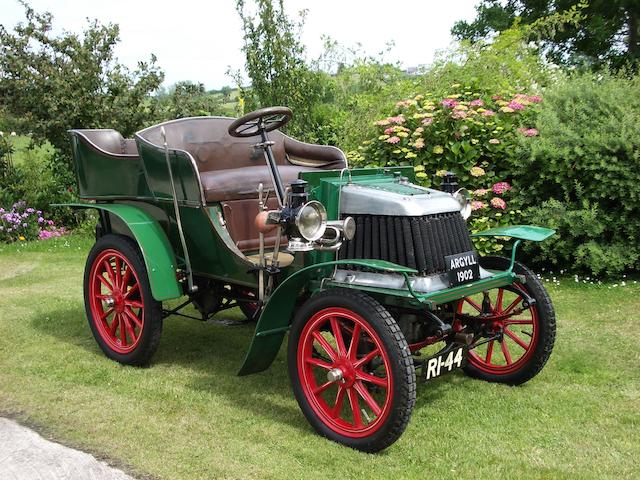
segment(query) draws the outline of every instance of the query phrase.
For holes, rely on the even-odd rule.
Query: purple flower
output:
[[[37,223],[42,223],[44,222],[44,218],[43,217],[39,217],[37,221],[39,222]]]
[[[47,223],[49,226],[53,226],[54,224],[55,223],[51,220],[48,220]]]
[[[538,95],[528,96],[528,100],[533,103],[540,103],[542,102],[542,98]]]
[[[22,225],[24,228],[28,227],[28,224],[27,223],[23,223]]]
[[[26,213],[30,214],[35,212],[35,209],[34,209],[30,207],[31,208],[27,208],[26,211]]]

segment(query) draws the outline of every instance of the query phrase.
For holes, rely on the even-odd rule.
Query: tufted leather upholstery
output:
[[[264,188],[274,189],[262,150],[252,147],[259,141],[258,137],[242,138],[234,138],[229,135],[227,129],[234,119],[213,117],[196,117],[163,123],[167,136],[167,142],[170,148],[184,150],[192,155],[196,162],[207,202],[217,202],[225,200],[236,200],[257,197],[257,184],[263,182]],[[308,144],[289,137],[278,131],[268,133],[270,140],[274,142],[272,149],[283,180],[286,184],[298,177],[299,172],[327,169],[343,168],[346,164],[343,152],[334,147]],[[159,125],[138,133],[144,138],[154,144],[163,145]]]

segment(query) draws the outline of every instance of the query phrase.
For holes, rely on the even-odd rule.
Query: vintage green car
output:
[[[513,238],[510,258],[477,256],[465,222],[470,214],[470,199],[451,173],[444,176],[440,191],[415,185],[413,167],[350,169],[341,149],[304,143],[277,131],[293,117],[289,108],[272,106],[236,119],[213,117],[184,118],[147,128],[126,140],[115,130],[71,130],[79,197],[84,201],[67,206],[97,209],[96,242],[88,256],[84,278],[84,297],[89,326],[105,355],[124,364],[147,365],[159,344],[164,319],[192,303],[205,321],[221,310],[238,306],[249,320],[258,322],[239,375],[258,373],[270,367],[288,331],[288,367],[294,394],[306,418],[319,434],[367,453],[383,450],[397,440],[407,425],[416,400],[416,378],[428,380],[460,367],[470,376],[514,386],[535,377],[549,358],[555,338],[555,317],[551,301],[538,277],[515,259],[517,246],[522,240],[543,241],[555,232],[535,226],[512,226],[475,234]],[[162,302],[184,297],[167,310]]]

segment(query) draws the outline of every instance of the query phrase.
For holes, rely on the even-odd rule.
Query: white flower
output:
[[[4,136],[4,132],[2,131],[0,131],[0,137],[3,136]]]
[[[12,131],[10,135],[12,136],[16,136],[16,132],[14,131]]]

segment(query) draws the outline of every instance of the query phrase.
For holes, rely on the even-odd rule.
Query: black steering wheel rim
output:
[[[228,132],[232,137],[243,138],[259,135],[261,131],[268,132],[281,128],[291,120],[293,113],[289,108],[281,106],[275,106],[256,110],[241,117],[232,122],[228,128]]]

